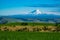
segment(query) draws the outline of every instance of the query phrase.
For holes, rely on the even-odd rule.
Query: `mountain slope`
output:
[[[6,16],[1,16],[0,19],[0,22],[2,18],[1,18],[2,17],[3,17],[3,19],[7,20],[9,22],[60,22],[60,15],[49,14],[45,14],[43,13],[39,10],[33,10],[33,11],[27,14],[23,15],[16,15]]]

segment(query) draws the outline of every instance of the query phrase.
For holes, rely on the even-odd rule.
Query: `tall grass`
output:
[[[60,40],[60,33],[54,32],[12,32],[4,31],[0,31],[0,40]]]

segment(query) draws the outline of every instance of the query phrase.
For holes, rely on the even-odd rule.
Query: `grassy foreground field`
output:
[[[15,31],[15,32],[4,31],[0,31],[0,40],[60,40],[60,33],[58,32],[19,32]]]
[[[59,24],[55,23],[57,24],[53,23],[7,23],[5,24],[0,24],[0,40],[60,40],[60,22]]]

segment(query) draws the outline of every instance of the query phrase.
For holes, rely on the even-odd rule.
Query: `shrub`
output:
[[[59,32],[60,31],[60,27],[56,27],[56,31]]]
[[[45,26],[42,28],[44,31],[48,30],[47,26]]]
[[[41,30],[40,28],[33,28],[33,32],[37,32]]]
[[[21,25],[25,26],[29,24],[27,23],[21,23]]]

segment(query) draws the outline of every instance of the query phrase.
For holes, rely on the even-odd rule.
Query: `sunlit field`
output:
[[[60,24],[58,23],[31,23],[27,22],[29,23],[25,22],[27,23],[21,22],[23,23],[12,23],[0,24],[0,31],[24,31],[31,32],[29,31],[36,32],[34,31],[39,32],[60,32]]]
[[[0,32],[0,40],[60,40],[60,33],[58,32],[13,32],[3,31],[5,32],[1,31]]]
[[[0,24],[0,39],[3,40],[60,40],[60,24],[54,23],[7,23],[5,24]]]

